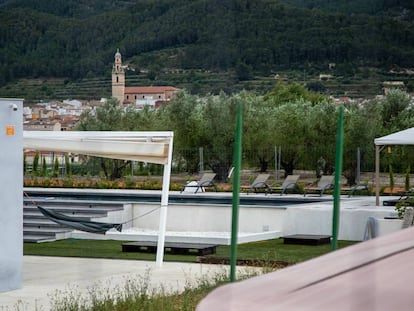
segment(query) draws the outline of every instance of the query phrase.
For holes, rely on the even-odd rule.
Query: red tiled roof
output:
[[[126,94],[130,94],[145,93],[145,94],[152,93],[162,93],[168,91],[177,91],[178,89],[174,87],[170,86],[144,86],[142,87],[125,87],[125,89],[124,93]]]
[[[65,117],[61,122],[61,125],[67,125],[73,123],[77,123],[79,121],[79,117],[75,116],[69,116]]]

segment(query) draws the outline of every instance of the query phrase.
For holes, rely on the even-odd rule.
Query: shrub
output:
[[[410,166],[408,166],[407,170],[406,168],[405,181],[405,189],[406,191],[410,190]]]
[[[391,191],[392,191],[395,185],[394,180],[394,176],[393,169],[391,165],[389,165],[389,173],[390,187]]]
[[[395,211],[397,212],[398,216],[399,219],[403,219],[406,208],[406,207],[410,206],[414,206],[414,201],[411,199],[410,199],[406,201],[402,201],[398,203],[397,204],[395,207]]]

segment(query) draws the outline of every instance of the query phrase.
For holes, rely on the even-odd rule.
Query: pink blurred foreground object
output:
[[[222,286],[212,292],[199,303],[196,311],[214,311],[287,310],[333,310],[337,311],[348,310],[414,310],[412,291],[414,279],[414,228],[410,227],[391,234],[354,245],[290,267],[243,281]]]

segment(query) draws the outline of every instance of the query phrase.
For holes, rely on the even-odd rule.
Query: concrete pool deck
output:
[[[182,291],[187,284],[194,284],[203,277],[210,277],[227,273],[227,267],[219,265],[213,265],[194,263],[164,262],[161,268],[155,268],[155,262],[128,260],[95,259],[79,258],[29,256],[24,256],[23,263],[23,288],[7,292],[0,292],[0,310],[4,311],[8,310],[31,311],[50,310],[54,302],[58,298],[68,297],[70,293],[79,293],[86,296],[90,288],[98,288],[95,293],[105,293],[106,289],[117,290],[124,288],[127,281],[135,281],[139,284],[149,284],[151,288],[161,288],[167,291]]]
[[[51,298],[58,298],[74,289],[85,294],[88,289],[98,286],[105,288],[118,288],[128,280],[142,281],[149,272],[149,284],[155,287],[162,286],[167,289],[174,290],[182,290],[186,284],[198,280],[203,276],[208,276],[217,273],[224,273],[226,266],[189,263],[164,262],[163,268],[156,268],[155,262],[124,260],[72,258],[52,257],[24,256],[23,265],[23,288],[8,292],[0,293],[0,310],[50,310]],[[283,225],[280,229],[280,235],[286,235],[299,233],[306,234],[329,234],[333,201],[325,196],[322,202],[293,205],[289,207],[265,207],[251,206],[244,208],[250,212],[271,213],[264,216],[272,215],[276,218],[280,216]],[[362,197],[358,196],[349,198],[344,195],[341,199],[341,210],[340,239],[349,236],[360,237],[353,240],[361,240],[366,226],[366,217],[371,216],[381,218],[394,214],[394,206],[375,206],[375,197]],[[173,205],[168,217],[174,218],[174,210]],[[206,196],[223,195],[230,195],[226,194],[207,193]],[[249,196],[263,196],[263,194],[249,194]],[[383,197],[381,202],[385,199],[393,199],[393,197]],[[154,221],[157,222],[159,216],[155,215]],[[188,234],[193,231],[187,230],[182,230]],[[251,216],[253,214],[247,214],[247,221]],[[288,195],[293,198],[302,196]],[[204,232],[200,231],[199,235]]]
[[[239,243],[243,243],[278,238],[285,235],[304,234],[329,235],[332,229],[332,221],[333,199],[332,194],[323,196],[292,194],[281,196],[277,194],[268,195],[262,194],[249,194],[241,193],[240,198],[238,236]],[[100,235],[77,231],[66,233],[56,238],[105,239],[136,241],[157,241],[160,217],[159,211],[161,191],[146,190],[84,189],[58,189],[30,188],[31,195],[39,198],[43,198],[45,203],[62,200],[77,202],[84,200],[91,200],[95,202],[112,201],[124,204],[124,210],[113,212],[105,218],[95,219],[102,222],[119,223],[125,223],[121,233],[109,231],[104,235]],[[166,234],[165,238],[167,242],[184,243],[200,243],[226,245],[230,245],[231,211],[231,203],[232,193],[226,192],[183,193],[175,191],[170,191],[170,202],[168,208]],[[380,219],[395,214],[394,207],[390,206],[375,206],[375,196],[356,196],[350,197],[343,195],[340,202],[340,216],[339,239],[357,241],[363,240],[368,217],[376,217]],[[383,200],[398,198],[398,197],[381,197],[381,205]]]
[[[240,205],[239,210],[239,226],[238,243],[244,243],[277,238],[287,235],[302,234],[331,235],[332,227],[333,201],[331,194],[321,197],[297,195],[280,196],[268,195],[266,199],[270,200],[264,204]],[[201,243],[225,245],[230,245],[231,239],[231,205],[227,204],[169,204],[168,211],[166,241],[182,243]],[[343,195],[340,202],[340,215],[339,238],[343,240],[359,241],[363,240],[368,217],[376,217],[380,219],[396,214],[393,206],[375,206],[375,196],[360,196],[350,197]],[[105,236],[76,231],[71,234],[71,238],[106,239],[141,241],[157,241],[159,217],[157,211],[143,218],[136,219],[129,228],[125,228],[122,232],[109,231]],[[138,203],[132,205],[132,214],[128,217],[133,218],[141,214],[145,214],[154,209],[154,205]],[[264,194],[241,194],[244,198],[264,200]],[[227,197],[232,195],[228,193],[204,193],[203,197]],[[118,218],[112,218],[105,221],[116,222]],[[380,200],[391,199],[398,197],[384,197]],[[284,201],[286,205],[279,204],[278,200]],[[192,194],[188,195],[201,197],[199,194]]]

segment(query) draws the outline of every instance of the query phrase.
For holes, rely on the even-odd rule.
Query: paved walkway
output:
[[[161,288],[173,291],[182,290],[186,284],[197,282],[201,277],[205,277],[228,273],[226,266],[191,263],[164,262],[161,268],[155,267],[155,262],[127,260],[95,259],[29,256],[24,256],[23,277],[23,289],[0,293],[0,311],[22,310],[27,311],[49,310],[53,299],[67,295],[71,292],[86,294],[88,289],[97,287],[105,289],[111,289],[122,288],[127,280],[135,280],[139,282],[145,282],[156,288]]]

